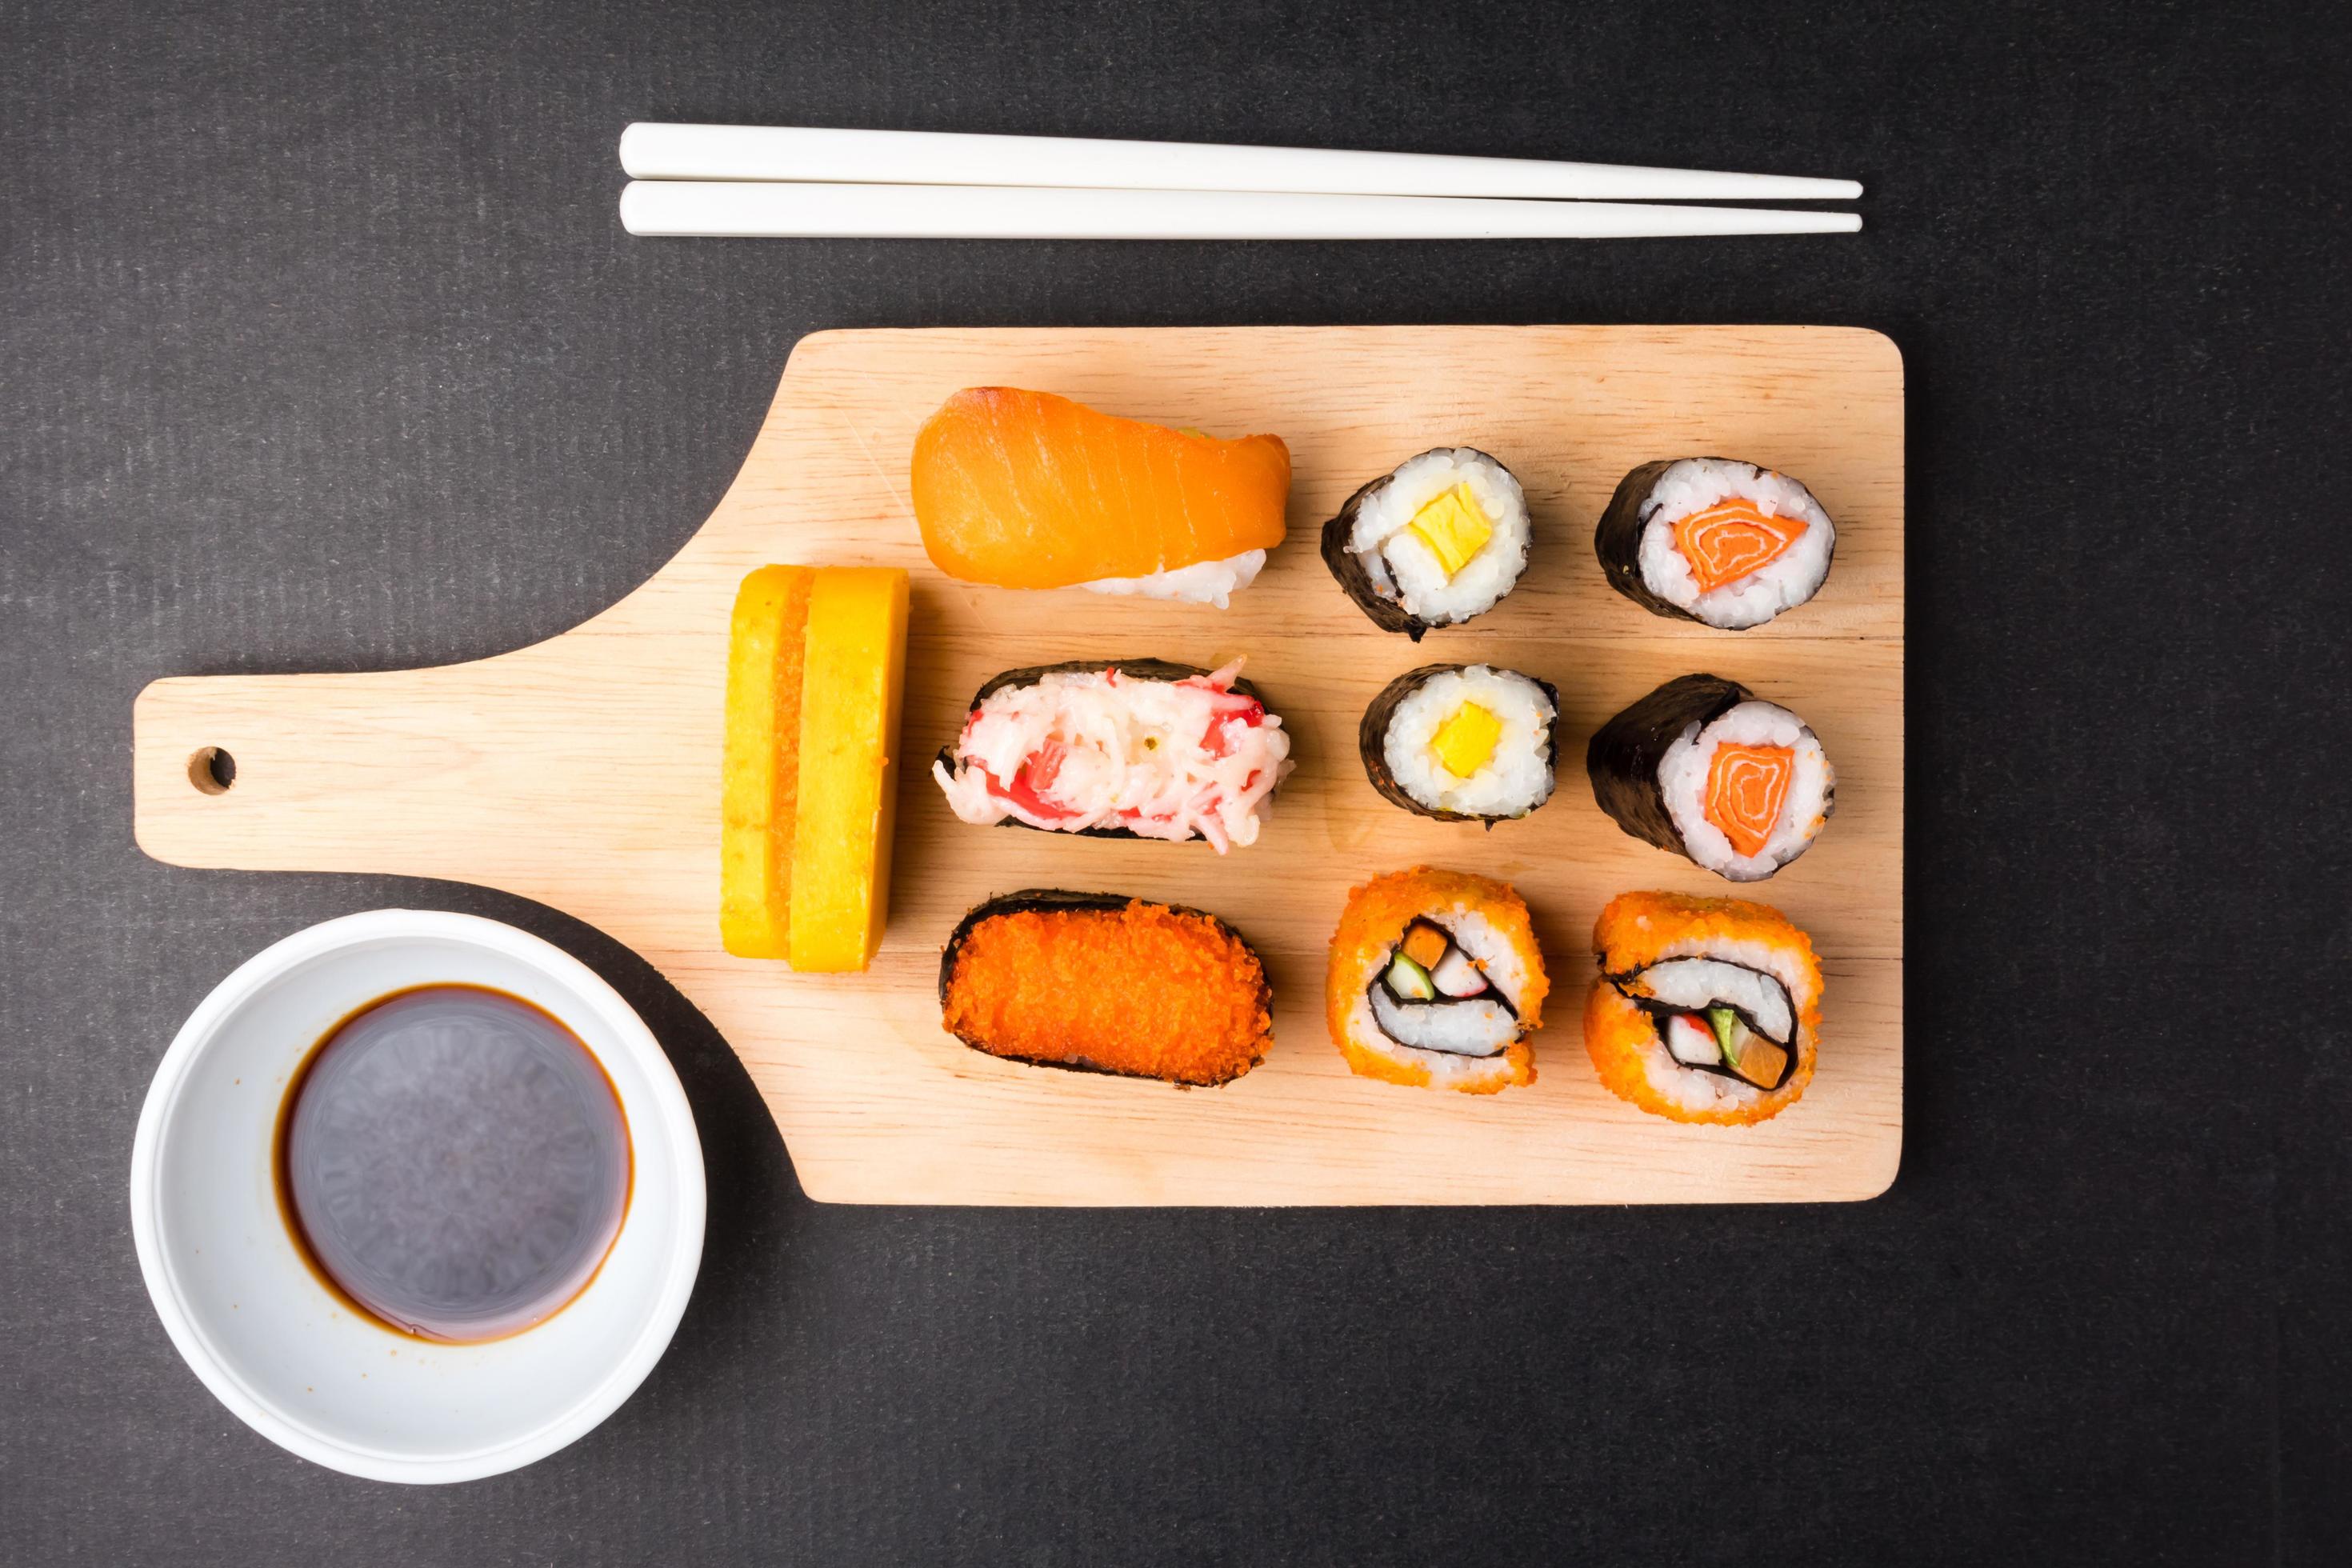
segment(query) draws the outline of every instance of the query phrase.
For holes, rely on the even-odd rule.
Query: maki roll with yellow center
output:
[[[1358,489],[1321,531],[1320,553],[1343,590],[1377,626],[1419,639],[1433,627],[1460,624],[1493,607],[1509,593],[1525,569],[1531,532],[1524,493],[1517,478],[1496,458],[1473,447],[1425,451]]]
[[[1355,1073],[1393,1083],[1486,1094],[1534,1080],[1529,1037],[1538,1028],[1549,983],[1526,906],[1508,885],[1474,875],[1419,867],[1380,877],[1352,890],[1332,941],[1327,976],[1327,1020],[1333,1040]]]
[[[1359,750],[1369,778],[1381,796],[1410,812],[1444,821],[1495,822],[1526,816],[1549,800],[1554,786],[1553,724],[1558,711],[1558,691],[1549,684],[1521,673],[1486,666],[1428,665],[1396,678],[1370,704],[1360,725]]]
[[[1681,1122],[1733,1125],[1767,1121],[1801,1098],[1814,1070],[1823,983],[1810,940],[1776,910],[1755,902],[1637,891],[1612,900],[1595,922],[1594,945],[1600,972],[1588,996],[1584,1020],[1586,1048],[1605,1087],[1644,1110]]]

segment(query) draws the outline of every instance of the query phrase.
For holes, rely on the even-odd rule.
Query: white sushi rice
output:
[[[1251,584],[1263,569],[1267,554],[1264,549],[1255,549],[1229,557],[1139,577],[1097,579],[1077,585],[1092,593],[1208,604],[1221,609],[1228,608],[1231,595]]]
[[[1349,547],[1382,596],[1396,601],[1412,617],[1433,626],[1457,623],[1485,612],[1510,592],[1526,565],[1530,527],[1522,486],[1506,468],[1474,448],[1435,449],[1405,462],[1360,505],[1349,533]],[[1450,580],[1435,552],[1408,527],[1422,509],[1459,484],[1466,484],[1495,531],[1486,544]]]
[[[1834,773],[1817,737],[1793,712],[1771,703],[1754,700],[1739,704],[1703,728],[1695,721],[1669,746],[1658,767],[1659,786],[1676,829],[1696,863],[1735,882],[1768,878],[1808,849],[1825,824],[1833,798]],[[1725,834],[1705,813],[1711,766],[1717,747],[1725,743],[1787,747],[1794,752],[1792,774],[1781,809],[1762,852],[1753,857],[1740,855]]]
[[[1383,738],[1383,762],[1400,788],[1424,805],[1465,816],[1512,816],[1530,811],[1549,798],[1555,780],[1548,760],[1554,706],[1535,681],[1517,672],[1475,666],[1433,676],[1396,706]],[[1464,703],[1474,701],[1496,716],[1503,728],[1491,761],[1471,779],[1460,779],[1444,768],[1431,744],[1437,731]]]
[[[1374,984],[1360,994],[1346,1023],[1351,1039],[1396,1061],[1415,1063],[1429,1069],[1432,1087],[1447,1088],[1490,1080],[1508,1070],[1502,1054],[1520,1031],[1516,1022],[1490,1005],[1469,1009],[1480,1021],[1457,1024],[1426,1016],[1462,1010],[1454,1006],[1422,1009],[1427,1047],[1402,1043],[1395,1036],[1412,1032],[1411,1023],[1385,1030],[1372,999],[1380,988]],[[1529,977],[1528,959],[1478,909],[1460,901],[1423,912],[1427,918],[1449,929],[1456,945],[1480,965],[1486,981],[1517,1011]]]
[[[1376,986],[1367,992],[1376,1020],[1387,1036],[1420,1050],[1486,1058],[1502,1052],[1517,1035],[1517,1022],[1504,1007],[1490,1000],[1415,1005],[1392,1003],[1386,993]]]
[[[1756,941],[1733,941],[1706,936],[1695,936],[1669,943],[1648,968],[1654,968],[1673,959],[1697,957],[1712,959],[1773,976],[1786,989],[1790,1003],[1800,1017],[1820,1000],[1808,980],[1799,951]]]
[[[1643,581],[1653,594],[1713,626],[1736,630],[1755,626],[1812,597],[1827,576],[1836,533],[1828,514],[1802,484],[1786,476],[1737,459],[1684,458],[1664,470],[1640,508],[1644,527],[1640,539],[1638,563]],[[1766,517],[1797,516],[1808,525],[1785,553],[1759,570],[1702,595],[1690,565],[1675,542],[1674,525],[1685,517],[1735,497],[1752,500]]]
[[[1656,963],[1626,984],[1625,990],[1675,1007],[1696,1013],[1714,1005],[1728,1005],[1741,1011],[1768,1040],[1786,1047],[1793,1037],[1794,1018],[1786,990],[1766,973],[1712,958],[1693,957]],[[1711,1047],[1706,1060],[1716,1059]]]

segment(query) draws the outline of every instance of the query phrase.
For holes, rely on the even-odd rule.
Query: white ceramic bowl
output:
[[[342,1472],[394,1482],[446,1482],[494,1475],[541,1458],[591,1430],[635,1391],[666,1349],[693,1288],[704,1232],[706,1196],[699,1140],[677,1075],[644,1023],[608,984],[557,947],[498,921],[446,912],[383,910],[326,921],[279,942],[237,968],[197,1007],[165,1053],[142,1110],[133,1150],[131,1195],[134,1240],[147,1287],[174,1345],[208,1388],[240,1419],[293,1453]],[[290,1075],[323,1033],[374,997],[429,983],[476,983],[524,997],[565,1022],[596,1055],[616,1089],[629,1124],[635,1167],[629,1209],[605,1264],[583,1293],[545,1322],[506,1340],[477,1345],[436,1345],[398,1334],[345,1308],[311,1275],[278,1215],[271,1161],[275,1120]]]

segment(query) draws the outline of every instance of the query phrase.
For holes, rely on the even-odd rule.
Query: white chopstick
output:
[[[1300,240],[1577,238],[1845,233],[1860,229],[1860,216],[1846,212],[1373,195],[919,184],[639,181],[624,187],[618,212],[626,232],[639,236],[954,238]]]
[[[1853,181],[1489,157],[1176,142],[797,127],[778,128],[642,122],[627,126],[619,144],[624,171],[636,179],[898,184],[1612,200],[1853,200],[1863,193]]]

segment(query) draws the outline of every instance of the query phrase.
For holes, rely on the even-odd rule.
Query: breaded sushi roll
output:
[[[1360,724],[1359,752],[1370,782],[1381,797],[1414,814],[1446,821],[1495,822],[1526,816],[1546,803],[1555,787],[1553,727],[1558,710],[1558,692],[1547,683],[1521,673],[1486,666],[1428,665],[1394,679],[1370,704]]]
[[[1332,1038],[1354,1073],[1399,1084],[1487,1094],[1534,1080],[1530,1037],[1539,1026],[1549,982],[1526,905],[1508,885],[1474,875],[1423,867],[1378,877],[1351,891],[1331,942],[1327,978],[1327,1020]]]
[[[1433,627],[1462,623],[1491,608],[1511,591],[1524,570],[1532,534],[1524,493],[1517,478],[1496,458],[1473,447],[1427,450],[1358,489],[1322,530],[1320,550],[1327,565],[1350,599],[1381,628],[1419,639]]]
[[[1271,1042],[1271,989],[1260,959],[1238,933],[1213,914],[1119,896],[1040,889],[994,898],[971,910],[956,927],[942,954],[939,987],[944,1027],[975,1051],[1034,1065],[1159,1079],[1183,1087],[1222,1086],[1258,1064]]]
[[[1108,837],[1209,842],[1218,852],[1255,843],[1272,793],[1290,769],[1288,735],[1234,662],[1214,672],[1158,659],[1074,662],[1008,671],[980,687],[958,740],[939,752],[931,772],[953,813],[963,822]]]
[[[1586,1048],[1605,1087],[1646,1111],[1685,1123],[1750,1124],[1774,1116],[1801,1097],[1814,1069],[1823,981],[1808,937],[1769,905],[1727,899],[1696,899],[1662,892],[1634,892],[1613,899],[1595,922],[1594,945],[1600,972],[1588,996],[1584,1024]]]
[[[1612,587],[1652,613],[1730,630],[1749,629],[1814,596],[1828,574],[1836,535],[1830,516],[1803,483],[1746,461],[1715,458],[1653,460],[1635,468],[1621,482],[1595,530],[1595,552]]]
[[[1834,810],[1835,773],[1813,731],[1793,711],[1760,700],[1738,682],[1696,673],[1664,683],[1619,713],[1591,737],[1586,767],[1597,803],[1625,833],[1686,858],[1731,881],[1767,879],[1810,847]]]

